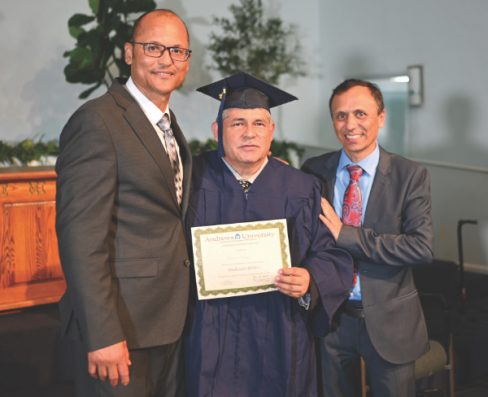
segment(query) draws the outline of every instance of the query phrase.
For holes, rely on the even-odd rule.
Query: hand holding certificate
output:
[[[262,293],[276,290],[274,281],[279,269],[291,267],[286,219],[198,227],[192,227],[192,240],[197,288],[199,300]]]

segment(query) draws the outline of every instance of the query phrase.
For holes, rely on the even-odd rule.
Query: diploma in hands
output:
[[[196,281],[199,300],[263,293],[276,290],[274,282],[279,269],[290,267],[290,257],[286,219],[208,226],[191,228]]]

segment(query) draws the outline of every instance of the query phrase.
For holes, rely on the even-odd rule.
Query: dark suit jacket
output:
[[[62,320],[66,332],[82,340],[89,351],[127,339],[130,348],[155,346],[174,342],[180,337],[186,317],[189,286],[189,260],[184,235],[183,219],[188,203],[189,186],[191,175],[191,153],[172,113],[172,128],[179,143],[184,172],[182,210],[178,205],[169,158],[154,129],[137,103],[119,81],[115,81],[106,94],[85,104],[74,113],[63,130],[60,139],[60,153],[56,166],[57,173],[56,224],[60,256],[68,287],[60,305]]]
[[[343,226],[337,242],[338,246],[346,249],[352,254],[359,269],[366,326],[371,340],[378,353],[386,360],[397,364],[411,362],[428,350],[428,341],[426,327],[418,295],[412,275],[411,266],[420,265],[431,262],[433,237],[431,213],[430,178],[425,168],[400,156],[388,152],[380,148],[380,159],[367,205],[364,222],[361,228]],[[326,197],[332,204],[336,173],[340,155],[340,151],[312,158],[305,162],[303,170],[317,176],[324,182],[326,189]]]

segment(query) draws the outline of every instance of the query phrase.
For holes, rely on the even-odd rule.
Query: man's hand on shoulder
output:
[[[318,215],[320,219],[330,231],[337,242],[337,240],[343,225],[340,218],[336,214],[334,209],[325,198],[321,199],[322,214]]]
[[[108,379],[113,387],[117,386],[119,383],[125,386],[129,384],[130,379],[129,374],[129,367],[131,363],[126,341],[125,340],[120,342],[88,353],[88,372],[93,377],[104,381]]]

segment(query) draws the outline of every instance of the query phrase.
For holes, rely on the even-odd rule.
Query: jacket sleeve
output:
[[[61,260],[68,287],[67,292],[83,340],[89,352],[123,340],[124,336],[116,310],[116,286],[112,280],[109,262],[109,252],[113,249],[111,237],[115,232],[112,220],[117,209],[115,204],[117,173],[115,150],[108,129],[102,116],[85,107],[74,114],[62,132],[60,140],[60,154],[57,161],[56,227]]]
[[[303,264],[310,272],[313,284],[320,299],[320,305],[316,308],[319,312],[324,311],[325,317],[323,317],[322,324],[317,324],[320,330],[326,332],[336,311],[346,298],[352,287],[352,283],[353,261],[351,255],[343,249],[337,247],[332,235],[325,225],[319,220],[319,215],[321,210],[320,203],[321,196],[319,182],[317,181],[314,189],[313,196],[310,201],[311,211],[310,229],[311,235],[311,244]]]
[[[384,200],[385,213],[388,218],[388,225],[383,228],[387,231],[381,230],[382,226],[378,223],[372,228],[366,227],[356,228],[343,225],[337,241],[338,246],[348,250],[356,259],[394,266],[412,265],[432,262],[433,252],[432,246],[433,238],[431,211],[430,178],[426,168],[417,166],[404,182],[405,186],[403,196],[395,196],[392,191],[385,190],[380,200]],[[388,213],[390,207],[398,208],[397,213]],[[398,202],[392,205],[392,199]]]

